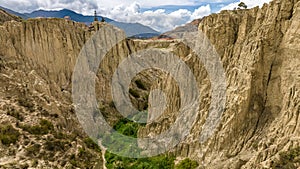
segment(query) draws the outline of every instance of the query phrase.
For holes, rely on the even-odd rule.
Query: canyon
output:
[[[158,49],[170,52],[179,57],[190,69],[195,77],[199,91],[201,104],[197,106],[197,113],[188,135],[177,145],[166,153],[176,156],[176,162],[188,158],[199,162],[199,168],[211,169],[236,168],[300,168],[300,126],[299,122],[300,106],[300,0],[274,0],[261,8],[257,7],[252,9],[225,11],[199,19],[192,29],[203,33],[210,42],[219,56],[224,70],[226,80],[225,107],[218,125],[212,136],[203,142],[199,141],[212,102],[216,101],[212,95],[212,85],[208,71],[192,49],[176,38],[162,38],[143,40],[122,38],[117,34],[110,32],[103,34],[103,38],[122,39],[117,45],[110,49],[95,73],[95,90],[101,111],[109,124],[114,125],[121,117],[114,104],[111,92],[111,80],[116,69],[129,55],[148,49]],[[104,162],[101,149],[90,139],[77,118],[72,96],[72,80],[78,57],[83,48],[98,31],[105,27],[117,29],[106,23],[95,23],[90,27],[83,24],[67,20],[53,18],[49,19],[43,18],[24,20],[0,10],[0,126],[3,137],[0,147],[0,168],[103,168]],[[149,110],[155,120],[138,129],[138,137],[145,137],[162,133],[173,125],[180,112],[180,89],[171,75],[159,70],[146,70],[136,75],[130,86],[130,99],[135,108],[141,111]],[[153,100],[148,94],[157,88],[164,91],[168,107],[157,116],[148,101],[158,104],[164,100]],[[186,29],[178,29],[167,33],[169,37]],[[175,71],[184,81],[185,76]]]

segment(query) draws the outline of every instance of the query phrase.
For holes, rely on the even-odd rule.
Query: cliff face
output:
[[[199,136],[203,119],[199,118],[199,123],[195,125],[191,135],[180,145],[176,148],[175,153],[180,156],[188,156],[199,160],[205,168],[269,168],[279,157],[279,152],[286,151],[299,146],[299,84],[299,63],[299,41],[300,27],[299,23],[300,11],[300,1],[286,0],[288,1],[273,1],[268,5],[264,5],[262,9],[256,8],[248,10],[224,11],[219,14],[214,14],[202,19],[199,26],[199,30],[205,33],[215,47],[222,59],[223,65],[226,71],[227,85],[227,91],[226,110],[223,115],[221,124],[215,136],[204,144],[197,143]],[[202,70],[201,66],[193,65],[192,66],[196,72]],[[207,112],[209,108],[205,107],[200,109],[202,113]],[[174,98],[179,94],[175,92],[169,97]],[[209,99],[209,95],[203,99],[205,100]],[[170,119],[166,115],[164,119]]]
[[[21,18],[13,15],[9,13],[8,13],[5,11],[1,9],[0,10],[0,24],[2,24],[7,21],[16,20],[17,21],[21,21]]]
[[[0,52],[0,112],[1,116],[0,121],[1,134],[0,157],[0,164],[1,168],[24,168],[28,167],[39,168],[61,168],[76,167],[83,168],[92,167],[97,165],[102,166],[102,157],[99,153],[100,149],[92,143],[93,143],[83,131],[78,122],[72,104],[70,90],[67,90],[71,79],[72,69],[76,61],[76,57],[85,41],[85,36],[91,34],[84,25],[74,23],[55,19],[38,19],[20,22],[14,21],[6,22],[0,26],[0,39],[1,43]]]
[[[268,168],[275,165],[276,161],[279,157],[279,152],[284,152],[299,147],[299,84],[299,32],[300,3],[296,1],[273,1],[268,5],[264,5],[262,9],[256,8],[248,10],[224,11],[219,14],[214,14],[204,18],[200,21],[199,30],[206,34],[208,38],[221,56],[224,68],[226,70],[227,86],[226,110],[223,115],[221,124],[215,136],[203,144],[198,143],[203,122],[201,115],[197,116],[198,121],[193,128],[189,137],[173,151],[177,156],[192,157],[202,163],[205,168]],[[211,96],[207,92],[210,86],[203,67],[192,60],[186,62],[193,69],[196,76],[204,82],[200,85],[204,96],[201,103],[207,103]],[[159,125],[149,125],[141,133],[146,135],[152,132],[160,133],[163,128],[167,128],[176,116],[174,109],[161,117]],[[167,95],[173,99],[179,96],[175,89]],[[208,106],[200,107],[202,115],[208,111]],[[172,77],[168,81],[157,85],[163,86],[172,82]],[[179,102],[173,102],[172,107],[180,107]],[[172,89],[171,84],[168,88]]]
[[[209,143],[211,150],[207,153],[205,158],[212,166],[211,168],[223,167],[224,164],[230,168],[231,165],[243,165],[243,168],[254,168],[269,167],[273,159],[277,158],[278,152],[299,146],[299,85],[299,58],[299,40],[300,28],[299,24],[300,12],[300,1],[273,1],[268,5],[264,5],[262,9],[255,8],[247,11],[226,11],[218,15],[213,15],[205,18],[200,24],[199,29],[204,32],[215,46],[222,58],[226,73],[228,82],[227,101],[227,109],[224,115],[222,126],[214,139]],[[225,160],[229,157],[234,157],[230,163],[226,162],[223,164],[217,165],[220,157]]]
[[[114,71],[125,57],[137,51],[152,48],[157,48],[172,52],[181,58],[189,66],[196,78],[201,92],[201,103],[196,122],[192,128],[188,137],[171,151],[178,159],[189,157],[198,161],[203,168],[270,168],[281,156],[278,154],[300,146],[299,120],[300,106],[299,97],[300,73],[299,69],[300,63],[299,51],[300,37],[300,2],[296,0],[287,0],[279,1],[275,0],[261,9],[257,8],[248,10],[224,11],[219,14],[214,14],[200,20],[199,28],[208,38],[215,47],[221,58],[226,74],[227,89],[226,94],[226,107],[220,123],[214,136],[201,145],[199,139],[211,101],[211,84],[206,70],[194,53],[180,41],[174,40],[124,40],[118,45],[109,51],[99,68],[96,81],[96,92],[98,96],[100,108],[111,124],[117,121],[120,116],[111,104],[112,100],[110,80]],[[62,167],[75,166],[80,167],[102,165],[102,159],[97,149],[87,141],[85,135],[76,118],[71,98],[71,82],[73,72],[80,50],[101,24],[92,29],[81,24],[59,19],[35,19],[21,22],[15,21],[6,22],[0,26],[0,100],[1,124],[11,124],[19,133],[16,144],[0,145],[0,166],[28,165],[34,167]],[[138,96],[130,96],[134,106],[141,110],[147,109],[148,94],[150,89],[162,89],[166,94],[168,105],[167,109],[160,115],[156,115],[150,106],[150,113],[154,113],[154,117],[158,116],[157,121],[149,124],[139,131],[139,136],[146,136],[153,133],[159,134],[171,126],[178,115],[180,104],[180,91],[173,78],[168,74],[156,70],[141,72],[133,81],[141,80],[145,87],[138,87],[138,83],[132,83],[131,88],[137,91]],[[45,132],[38,133],[29,129],[28,125],[35,128],[42,127],[45,122],[40,124],[41,119],[45,119],[51,122],[54,127],[48,126]],[[88,163],[83,157],[93,157]],[[48,145],[61,145],[56,149]],[[107,38],[116,36],[108,33]],[[293,167],[299,167],[298,163]]]

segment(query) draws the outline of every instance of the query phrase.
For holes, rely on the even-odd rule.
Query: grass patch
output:
[[[6,145],[15,144],[19,138],[20,134],[18,130],[14,129],[13,126],[9,125],[1,125],[0,128],[0,140],[2,144]]]

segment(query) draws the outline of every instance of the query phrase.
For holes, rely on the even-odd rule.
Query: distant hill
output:
[[[68,9],[56,10],[51,11],[41,10],[34,11],[30,13],[23,13],[25,14],[19,13],[14,11],[0,6],[0,9],[3,9],[8,12],[24,19],[40,17],[46,17],[63,18],[66,16],[70,16],[73,21],[85,23],[87,25],[91,24],[94,20],[94,16],[87,16],[80,14]],[[125,31],[127,37],[131,37],[135,35],[140,35],[137,37],[146,38],[147,38],[159,35],[160,33],[149,27],[138,23],[130,23],[118,22],[106,17],[104,17],[105,21]],[[98,17],[99,22],[102,18],[102,16],[98,16]]]
[[[28,19],[29,17],[24,14],[16,12],[10,9],[0,6],[0,9],[2,9],[9,13],[20,17],[24,19]]]
[[[46,17],[63,18],[66,16],[70,16],[73,21],[80,22],[84,23],[89,24],[94,21],[94,16],[85,16],[81,14],[79,14],[71,10],[65,9],[61,9],[63,10],[55,11],[51,11],[41,10],[35,11],[31,13],[26,13],[24,14],[30,18],[42,17]],[[108,18],[104,17],[104,18],[106,22],[110,22],[114,20],[112,20]],[[99,16],[99,20],[101,20],[101,16]]]
[[[143,25],[139,23],[126,23],[114,21],[113,21],[109,23],[115,26],[120,28],[125,31],[127,36],[130,37],[134,37],[139,38],[137,37],[145,38],[149,38],[160,35],[160,32],[158,32],[147,26]],[[144,35],[146,36],[143,36]]]
[[[168,38],[177,38],[176,36],[180,35],[183,32],[196,32],[198,31],[198,27],[201,20],[202,19],[197,19],[193,20],[193,21],[182,26],[177,27],[174,29],[170,31],[164,33],[157,37],[160,39],[163,38],[161,39]]]

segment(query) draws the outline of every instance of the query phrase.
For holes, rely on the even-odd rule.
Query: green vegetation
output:
[[[20,135],[19,131],[13,128],[13,126],[9,125],[1,125],[0,128],[0,140],[2,144],[6,145],[15,144],[17,141]]]
[[[185,159],[175,166],[175,169],[196,169],[199,165],[197,161],[194,161],[188,158]]]
[[[117,168],[122,169],[170,169],[174,168],[174,163],[175,157],[172,156],[162,155],[154,157],[144,158],[137,159],[122,157],[116,155],[108,152],[105,155],[106,161],[107,159],[107,163],[106,165],[108,169],[113,169]]]
[[[43,135],[47,134],[52,131],[54,130],[54,126],[53,125],[50,121],[43,119],[42,119],[39,124],[40,125],[29,126],[31,125],[20,125],[20,129],[21,128],[25,131],[29,132],[30,134],[39,135]]]
[[[137,136],[138,130],[141,124],[136,123],[131,121],[126,118],[122,118],[117,124],[113,126],[114,129],[124,135],[129,136],[136,138],[137,138]]]
[[[174,168],[174,163],[175,157],[166,155],[162,155],[154,157],[137,159],[133,158],[122,157],[109,152],[106,152],[105,156],[107,163],[107,168],[112,169],[116,168],[123,169],[170,169]],[[144,124],[140,124],[136,123],[124,118],[119,121],[113,128],[121,134],[126,135],[132,137],[137,137],[137,135],[138,129]],[[129,142],[128,144],[126,139],[122,139],[122,142],[118,142],[116,137],[116,140],[110,140],[110,143],[116,143],[112,145],[117,145],[113,148],[119,149],[123,149],[121,150],[126,153],[130,151],[130,146],[126,146],[130,144]]]
[[[280,158],[271,164],[271,168],[276,169],[297,169],[296,165],[294,164],[298,163],[299,165],[300,161],[300,147],[298,147],[293,149],[292,149],[288,151],[280,153]]]

